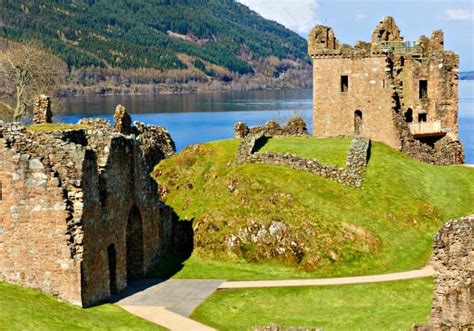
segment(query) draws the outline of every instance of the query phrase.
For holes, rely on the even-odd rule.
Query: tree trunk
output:
[[[16,101],[16,105],[13,114],[13,119],[14,121],[18,121],[21,117],[25,115],[25,105],[23,101],[24,89],[22,86],[17,85]]]

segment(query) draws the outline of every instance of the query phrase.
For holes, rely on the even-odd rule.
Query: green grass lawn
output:
[[[351,143],[350,139],[332,138],[297,137],[281,137],[277,136],[271,138],[258,152],[276,152],[283,153],[287,152],[292,153],[304,158],[315,158],[324,164],[335,165],[342,167],[346,167],[346,157]]]
[[[270,288],[235,290],[221,290],[217,292],[195,310],[191,317],[197,320],[221,330],[249,330],[256,325],[264,326],[272,323],[287,327],[321,327],[326,331],[354,331],[358,330],[371,331],[407,330],[415,323],[426,323],[430,312],[433,289],[433,280],[429,278],[415,280],[370,284],[318,287],[282,288]]]
[[[70,130],[87,129],[91,129],[94,127],[93,126],[85,124],[72,124],[52,123],[49,123],[45,124],[38,124],[32,125],[27,127],[27,130],[31,132],[48,132],[57,131]]]
[[[152,323],[148,322],[128,313],[117,306],[110,304],[104,304],[96,307],[84,309],[77,307],[67,303],[60,302],[53,298],[33,290],[20,287],[0,282],[0,330],[100,330],[167,330]]]
[[[239,141],[231,139],[201,145],[197,148],[188,148],[175,156],[160,163],[155,170],[157,182],[167,190],[164,200],[184,219],[194,219],[195,235],[195,248],[192,256],[175,276],[182,278],[266,279],[325,277],[384,273],[409,270],[423,267],[431,255],[432,239],[438,228],[449,219],[474,213],[474,169],[461,166],[434,166],[419,162],[381,143],[373,143],[366,178],[362,189],[353,189],[324,178],[286,167],[263,164],[236,165],[235,156]],[[294,261],[267,255],[259,246],[247,246],[238,251],[229,251],[226,245],[228,238],[255,221],[267,224],[274,220],[286,223],[291,235],[306,245],[302,261]],[[289,152],[306,157],[313,157],[329,164],[343,165],[351,139],[339,138],[324,139],[314,138],[288,138],[278,137],[269,140],[263,151]]]

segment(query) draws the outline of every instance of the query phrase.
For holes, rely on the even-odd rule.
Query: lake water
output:
[[[176,144],[177,150],[182,150],[186,145],[234,137],[233,126],[235,122],[242,121],[251,126],[262,124],[268,120],[274,119],[282,123],[296,115],[303,116],[311,131],[312,94],[311,90],[261,91],[197,94],[165,95],[102,96],[86,97],[75,97],[66,99],[66,111],[64,115],[58,115],[57,119],[62,122],[69,123],[76,123],[81,117],[98,117],[107,118],[112,122],[112,115],[117,104],[122,103],[131,114],[133,121],[137,120],[149,124],[161,125],[167,128],[171,134]],[[460,137],[464,144],[466,155],[466,163],[474,164],[474,81],[459,81],[459,115]]]

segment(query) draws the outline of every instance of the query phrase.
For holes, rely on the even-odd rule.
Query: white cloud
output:
[[[474,11],[470,10],[462,9],[447,9],[445,12],[445,18],[451,20],[474,20]]]
[[[355,18],[357,20],[363,20],[368,18],[368,15],[366,14],[359,13],[361,14],[357,14]]]
[[[258,13],[265,18],[276,21],[290,29],[299,33],[307,33],[316,23],[316,14],[318,6],[317,1],[319,0],[275,0],[271,1],[267,0],[237,0],[241,3],[247,6]]]

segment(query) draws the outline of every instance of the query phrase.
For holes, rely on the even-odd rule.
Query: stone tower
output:
[[[425,162],[437,164],[450,164],[463,163],[464,159],[462,146],[458,139],[458,57],[455,53],[444,50],[443,31],[435,31],[430,38],[422,36],[415,42],[404,41],[396,22],[392,17],[384,17],[374,29],[371,42],[357,42],[355,46],[339,44],[331,27],[318,25],[310,33],[308,39],[308,51],[313,61],[313,113],[314,135],[319,137],[362,135],[387,144]]]

